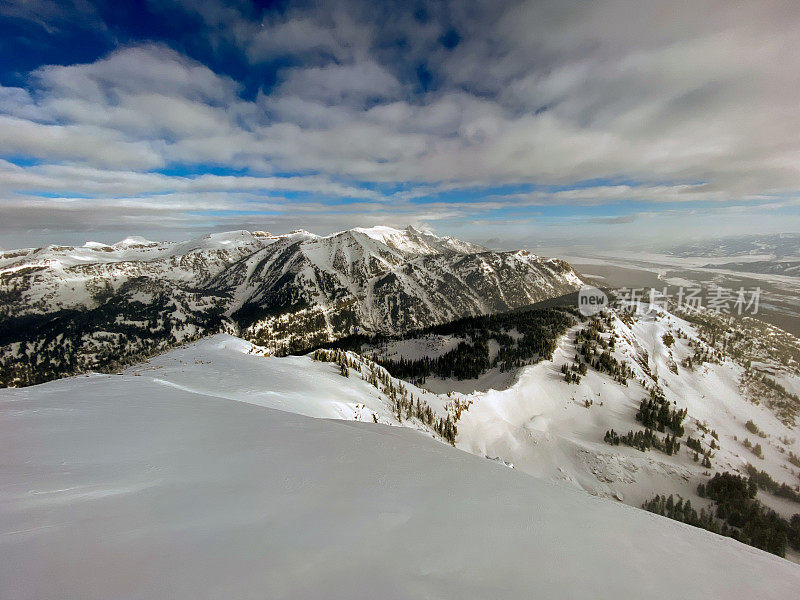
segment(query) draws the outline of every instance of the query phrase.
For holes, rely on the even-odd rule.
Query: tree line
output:
[[[358,339],[359,350],[365,346],[378,349],[393,341],[422,338],[429,335],[452,336],[462,339],[456,347],[440,356],[436,357],[405,358],[391,359],[375,352],[373,359],[396,377],[420,384],[424,383],[427,377],[433,376],[442,378],[471,379],[479,377],[493,367],[505,372],[544,359],[551,358],[557,346],[558,340],[576,320],[575,312],[566,308],[545,308],[525,310],[479,317],[471,317],[397,336],[376,336]],[[493,339],[499,347],[496,357],[491,358],[489,344]]]
[[[340,349],[319,349],[314,352],[314,360],[338,364],[342,377],[349,377],[351,368],[360,374],[362,379],[387,396],[391,403],[393,413],[398,422],[415,419],[419,422],[435,432],[451,445],[455,445],[458,429],[456,423],[459,419],[463,410],[468,410],[469,404],[457,400],[452,403],[453,415],[448,411],[444,417],[439,416],[424,399],[409,392],[408,388],[400,382],[395,382],[388,372],[375,363],[361,357],[355,358]],[[373,414],[373,418],[377,423],[377,416]]]
[[[658,495],[643,504],[643,508],[651,512],[723,535],[783,557],[788,547],[800,550],[800,514],[795,514],[789,519],[784,518],[774,511],[764,506],[756,497],[759,487],[756,479],[726,472],[716,474],[707,483],[698,485],[698,495],[714,502],[710,510],[703,508],[698,512],[688,499],[675,501],[673,496]]]

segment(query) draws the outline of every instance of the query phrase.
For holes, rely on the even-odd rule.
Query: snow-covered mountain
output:
[[[221,334],[168,353],[116,375],[86,375],[22,389],[0,390],[0,419],[8,425],[0,439],[0,595],[4,598],[388,598],[588,598],[792,598],[800,585],[800,566],[738,542],[575,489],[575,482],[550,482],[524,475],[525,461],[511,470],[500,456],[472,456],[451,447],[416,416],[396,418],[393,405],[403,394],[399,383],[354,355],[281,358],[265,356],[267,350]],[[573,411],[535,389],[514,403],[477,395],[461,418],[466,442],[473,443],[477,430],[467,427],[467,415],[485,420],[485,440],[499,440],[510,431],[528,454],[553,452],[544,435],[578,441],[587,431],[572,424],[627,418],[630,406],[613,402]],[[440,417],[454,412],[455,398],[434,395],[409,385],[406,391]],[[519,389],[551,376],[531,368],[519,379]],[[545,414],[527,426],[519,417],[537,412]],[[552,457],[572,469],[569,452]],[[625,447],[611,447],[627,465]],[[345,375],[336,361],[353,363]],[[497,410],[494,429],[486,414]],[[644,473],[631,467],[630,478]]]
[[[291,345],[298,348],[363,331],[388,333],[429,326],[467,316],[502,312],[572,292],[581,284],[580,279],[568,264],[558,259],[544,259],[527,252],[494,252],[450,238],[438,238],[409,228],[403,231],[380,227],[369,229],[356,229],[325,237],[304,233],[288,236],[240,261],[220,273],[208,283],[208,287],[232,298],[231,317],[242,326],[245,337],[270,346]]]
[[[231,264],[274,242],[277,238],[265,232],[235,231],[209,235],[185,242],[152,242],[139,237],[129,237],[111,246],[91,241],[80,247],[56,246],[0,252],[0,288],[3,300],[0,315],[13,316],[54,313],[60,310],[94,308],[126,283],[139,278],[170,283],[174,286],[197,286]]]
[[[237,332],[280,351],[296,350],[358,332],[397,332],[466,316],[507,310],[574,291],[581,281],[564,261],[540,258],[527,252],[496,252],[451,238],[442,238],[413,229],[359,228],[323,237],[302,231],[276,236],[262,232],[230,231],[180,243],[158,243],[131,237],[111,246],[90,242],[81,247],[56,246],[0,252],[0,381],[7,385],[31,383],[91,368],[110,367],[220,330]]]
[[[759,502],[789,520],[800,512],[800,341],[783,331],[754,320],[737,321],[723,315],[695,314],[682,317],[654,307],[643,314],[610,313],[602,319],[575,320],[560,336],[550,357],[519,369],[504,369],[509,357],[520,356],[521,348],[536,341],[519,327],[527,321],[524,315],[482,320],[473,326],[437,328],[417,335],[380,339],[357,348],[366,361],[376,361],[416,376],[419,387],[403,382],[413,396],[435,405],[428,395],[435,391],[451,409],[457,432],[454,443],[463,450],[507,464],[536,477],[568,483],[584,491],[639,507],[659,494],[676,496],[709,513],[715,505],[697,491],[717,471],[761,478]],[[653,401],[669,414],[681,413],[679,427],[664,427],[641,415],[642,404]],[[472,373],[475,364],[484,364],[482,375],[468,379],[436,375],[436,360],[443,360],[445,370],[463,365]],[[635,441],[609,443],[608,432],[615,431],[618,437],[645,433],[648,428],[657,441],[640,447]],[[787,555],[798,561],[798,553],[787,547]],[[664,448],[665,440],[680,446]],[[395,418],[394,424],[415,422]]]

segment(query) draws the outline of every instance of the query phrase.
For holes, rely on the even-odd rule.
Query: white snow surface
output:
[[[144,246],[158,244],[141,236],[129,236],[118,242],[114,244],[114,247],[123,248],[133,246],[143,245]]]
[[[112,245],[91,241],[77,247],[52,245],[40,248],[8,251],[14,255],[7,258],[0,256],[0,270],[13,270],[17,268],[31,266],[44,266],[54,269],[66,269],[83,265],[125,263],[139,261],[159,261],[192,253],[213,252],[218,250],[243,249],[252,252],[273,242],[279,238],[264,232],[251,232],[239,230],[207,235],[183,242],[154,242],[139,236],[130,236]]]
[[[421,231],[410,226],[404,229],[398,229],[386,226],[376,226],[368,228],[357,227],[351,230],[378,241],[396,250],[420,255],[441,253],[443,251],[450,251],[468,253],[486,251],[486,248],[450,237],[439,237],[429,233]],[[339,234],[327,237],[334,237]]]
[[[0,390],[0,457],[0,595],[4,600],[64,598],[272,598],[793,598],[800,587],[800,566],[728,539],[602,498],[596,498],[562,483],[539,480],[495,461],[469,455],[411,429],[306,416],[346,418],[359,404],[378,411],[387,399],[353,373],[344,379],[335,365],[301,357],[282,359],[261,356],[259,348],[222,334],[169,353],[119,375],[93,375],[62,380],[28,388]],[[529,426],[530,431],[547,431],[557,420],[549,415]],[[536,371],[528,369],[508,394],[519,393]]]
[[[641,318],[630,327],[615,318],[615,328],[619,340],[614,355],[634,368],[637,379],[625,386],[590,368],[579,384],[565,384],[560,369],[564,363],[573,364],[576,351],[573,328],[560,342],[553,358],[520,370],[514,384],[506,389],[455,395],[472,401],[469,411],[464,412],[459,423],[458,447],[481,456],[496,456],[537,477],[566,481],[595,495],[620,499],[636,507],[656,494],[675,493],[690,499],[695,507],[710,506],[695,490],[713,472],[736,471],[743,473],[747,462],[769,473],[775,480],[796,486],[799,472],[789,461],[788,451],[800,454],[799,430],[783,424],[766,406],[754,404],[743,395],[738,383],[743,369],[728,359],[721,364],[706,363],[692,371],[679,365],[677,375],[669,368],[691,354],[687,339],[676,338],[672,349],[665,346],[662,339],[664,333],[682,331],[697,342],[696,332],[689,323],[661,310],[651,318]],[[694,452],[683,443],[678,454],[671,456],[655,451],[644,452],[625,446],[610,446],[602,440],[606,431],[613,428],[620,434],[643,429],[634,418],[641,401],[649,395],[642,383],[652,384],[656,375],[666,398],[679,409],[687,408],[686,433],[709,447],[712,437],[701,430],[703,426],[718,433],[720,448],[714,450],[711,471],[693,461]],[[799,506],[761,491],[758,499],[787,517],[800,511]],[[745,439],[762,444],[764,459],[760,459],[742,445]],[[763,439],[747,431],[745,425],[750,419],[768,436]],[[486,382],[473,380],[466,382],[467,388],[482,389]],[[649,374],[635,359],[646,352]],[[434,380],[433,390],[443,392],[441,383]]]
[[[374,421],[373,414],[381,423],[395,423],[389,399],[354,373],[349,379],[342,378],[338,365],[316,361],[307,356],[292,356],[281,358],[268,355],[266,350],[234,336],[219,334],[155,358],[142,365],[129,368],[123,378],[144,377],[164,387],[282,410],[312,417],[337,419]],[[444,402],[443,398],[413,387],[416,394],[441,412]]]

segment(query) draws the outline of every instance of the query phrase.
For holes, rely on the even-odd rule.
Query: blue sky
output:
[[[8,0],[0,5],[0,247],[115,240],[130,235],[172,240],[217,230],[245,228],[283,232],[298,228],[327,233],[358,225],[414,225],[499,247],[663,245],[705,237],[800,230],[797,191],[800,187],[800,41],[796,35],[800,6],[780,1],[667,3],[612,0],[368,2],[364,0],[253,2],[249,0],[71,1]]]

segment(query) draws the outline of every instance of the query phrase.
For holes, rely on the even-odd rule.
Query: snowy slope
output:
[[[553,480],[563,480],[594,495],[615,498],[637,507],[656,494],[677,493],[699,507],[710,504],[696,494],[697,485],[719,470],[744,473],[748,463],[769,473],[776,481],[796,487],[800,479],[800,470],[789,461],[789,452],[800,455],[800,432],[797,427],[783,422],[764,404],[755,404],[740,386],[743,368],[728,358],[717,364],[707,362],[690,369],[679,365],[696,350],[689,343],[702,344],[691,324],[661,310],[651,318],[642,318],[629,325],[615,318],[615,331],[619,340],[613,354],[631,366],[636,376],[624,386],[608,375],[590,368],[579,384],[566,383],[560,369],[563,364],[573,364],[577,349],[573,338],[578,325],[562,338],[553,358],[522,369],[510,388],[454,395],[471,405],[459,421],[458,447],[480,456],[496,457],[529,474]],[[604,442],[604,433],[612,428],[620,433],[643,430],[643,425],[634,419],[640,404],[657,382],[674,407],[688,410],[685,435],[700,439],[707,449],[712,439],[707,430],[718,432],[711,470],[692,460],[694,453],[684,442],[679,453],[671,456],[655,450],[644,452],[624,445],[612,446]],[[800,506],[767,493],[759,493],[760,500],[788,518],[800,510]],[[742,444],[746,438],[763,446],[763,458],[757,457]],[[665,346],[661,336],[681,331],[688,337],[678,338],[670,349]],[[756,423],[765,436],[760,438],[746,429],[747,420]],[[447,388],[448,381],[434,381],[433,389],[440,391]]]
[[[763,372],[794,394],[800,374],[797,361],[787,354],[796,340],[785,333],[780,339],[770,337],[771,329],[754,340],[745,323],[734,324],[728,335],[752,345],[748,351],[728,345],[733,354],[712,350],[695,325],[656,308],[650,314],[610,319],[603,334],[607,342],[616,339],[610,354],[633,373],[626,384],[590,366],[577,384],[566,382],[562,368],[576,365],[578,349],[575,334],[588,328],[589,322],[574,325],[559,341],[552,358],[513,372],[494,366],[475,379],[455,380],[425,374],[423,387],[469,407],[459,418],[456,446],[479,456],[494,457],[534,476],[565,481],[592,494],[620,500],[637,507],[657,494],[679,494],[698,508],[710,508],[710,501],[697,496],[697,486],[716,472],[736,472],[746,475],[749,467],[768,473],[774,481],[800,491],[800,437],[797,425],[800,400],[783,397],[781,405],[771,401],[766,386],[753,386],[749,380]],[[636,417],[641,402],[657,388],[672,408],[687,411],[679,452],[671,455],[653,448],[646,452],[624,445],[611,445],[604,440],[606,432],[612,429],[621,435],[645,430]],[[471,344],[469,329],[449,334],[431,333],[361,345],[364,353],[384,362],[438,357],[462,343]],[[787,518],[800,512],[800,504],[762,490],[758,499]],[[687,444],[690,436],[709,454],[710,466]],[[491,337],[488,344],[489,360],[496,355],[499,344]],[[513,328],[496,332],[511,340],[520,334]],[[744,368],[752,357],[758,357],[758,372]],[[759,445],[763,451],[758,454],[746,444]],[[721,346],[722,334],[717,332],[717,344]],[[664,338],[671,335],[669,348]],[[662,440],[668,431],[657,434]]]
[[[353,228],[352,232],[359,233],[378,241],[400,252],[422,255],[429,254],[440,254],[450,252],[454,252],[466,254],[471,253],[488,252],[487,248],[450,237],[440,237],[420,231],[410,226],[402,230],[385,226],[376,226],[369,228]]]
[[[792,598],[800,585],[800,568],[784,560],[712,534],[553,483],[537,480],[494,462],[468,455],[411,430],[373,424],[315,419],[231,400],[248,398],[263,405],[320,399],[320,416],[336,414],[331,398],[377,403],[357,377],[327,376],[333,366],[302,357],[285,367],[230,338],[216,337],[115,376],[79,377],[18,390],[0,390],[1,421],[9,425],[0,439],[0,596],[9,600],[63,598],[532,598]]]
[[[209,234],[199,238],[182,242],[156,242],[137,236],[130,236],[112,245],[89,241],[79,247],[51,245],[44,247],[4,251],[0,256],[0,270],[10,270],[16,268],[36,266],[59,266],[63,268],[96,263],[127,263],[141,261],[153,261],[180,256],[194,252],[212,251],[229,248],[244,247],[254,250],[278,238],[268,233],[259,231],[253,232],[239,230],[228,232]]]
[[[460,413],[456,446],[478,456],[498,459],[528,474],[555,481],[564,481],[591,494],[619,500],[637,507],[658,493],[678,493],[699,507],[709,504],[696,493],[697,485],[717,471],[744,471],[748,462],[769,473],[775,480],[795,487],[800,479],[800,469],[789,462],[789,451],[800,456],[800,431],[783,423],[765,404],[754,404],[739,386],[742,368],[729,359],[720,364],[704,363],[692,370],[679,365],[677,375],[670,368],[695,352],[689,343],[701,343],[692,325],[662,310],[652,318],[641,318],[630,324],[613,320],[619,341],[613,354],[631,366],[637,376],[625,385],[591,368],[578,385],[565,383],[560,367],[574,360],[576,326],[562,338],[553,358],[520,370],[510,386],[484,392],[446,394],[465,382],[433,380],[433,393],[392,377],[392,381],[432,407],[437,415],[445,417],[456,399],[467,408]],[[337,365],[317,362],[305,356],[278,358],[264,355],[265,350],[232,336],[214,336],[125,371],[185,390],[209,390],[213,395],[314,416],[399,425],[389,399],[353,372],[345,388]],[[645,453],[626,446],[611,446],[602,439],[609,428],[621,433],[644,427],[634,418],[640,403],[657,380],[668,400],[687,410],[686,435],[700,439],[707,448],[712,438],[703,429],[714,430],[720,435],[713,453],[713,467],[709,470],[693,460],[694,452],[684,445],[678,454],[670,456],[652,449]],[[406,355],[435,354],[441,349],[431,348],[429,338],[398,341],[392,347]],[[763,492],[758,498],[788,518],[800,510],[799,505]],[[507,382],[515,374],[490,371],[478,384]],[[763,445],[763,458],[758,458],[742,444],[746,437]],[[687,334],[668,349],[661,339],[666,332]],[[768,437],[763,439],[748,432],[744,424],[752,419]],[[401,424],[428,431],[413,419]],[[196,364],[210,364],[210,369],[197,371]],[[643,365],[637,362],[645,352],[648,359]],[[365,374],[370,361],[362,360]]]
[[[350,420],[397,425],[390,400],[385,393],[361,377],[374,371],[384,374],[385,370],[375,365],[369,366],[365,360],[361,372],[352,369],[349,379],[342,378],[337,364],[314,360],[308,356],[273,357],[265,349],[230,335],[218,334],[172,351],[125,370],[123,380],[146,380],[169,388],[277,409],[312,417]],[[446,399],[391,378],[394,385],[405,385],[418,398],[428,403],[438,415],[446,415]],[[404,425],[428,431],[413,420],[403,420]]]

